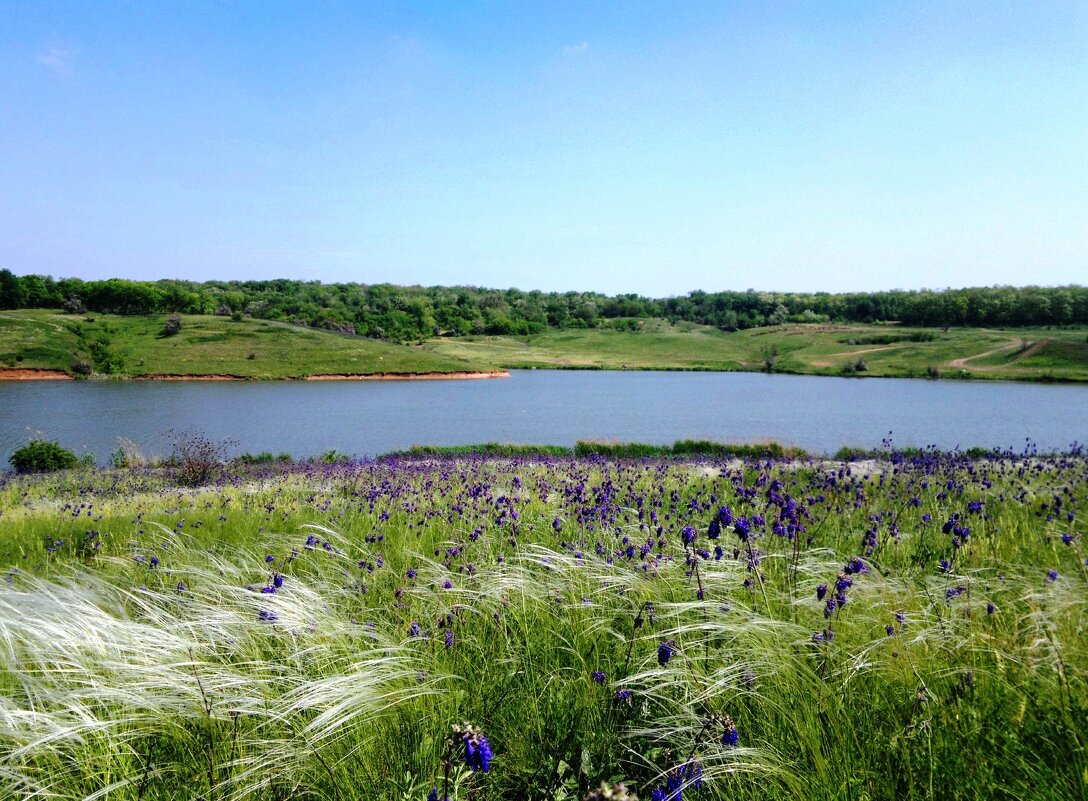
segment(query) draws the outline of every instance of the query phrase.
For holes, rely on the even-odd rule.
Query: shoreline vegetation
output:
[[[196,435],[177,438],[170,466],[130,466],[29,475],[0,472],[0,797],[83,799],[103,794],[126,801],[173,797],[288,799],[578,799],[621,797],[594,789],[621,781],[640,798],[743,799],[1071,799],[1088,795],[1084,721],[1088,718],[1088,550],[1088,452],[1078,445],[1061,454],[893,449],[855,453],[846,461],[807,461],[778,443],[580,443],[572,449],[484,444],[463,449],[421,447],[375,460],[352,460],[332,452],[303,462],[266,454],[220,462],[221,446]],[[466,765],[465,731],[483,755]],[[38,458],[64,456],[39,446]]]
[[[579,440],[573,445],[503,443],[491,442],[450,445],[420,444],[367,457],[352,456],[334,449],[316,455],[295,457],[287,453],[229,453],[229,442],[216,442],[197,432],[170,432],[165,436],[176,445],[172,454],[164,458],[144,456],[137,443],[123,438],[109,465],[118,468],[173,469],[191,453],[202,454],[205,475],[224,467],[238,468],[275,464],[286,471],[307,464],[371,463],[471,459],[551,460],[555,459],[658,460],[674,463],[688,462],[769,460],[791,465],[863,462],[889,464],[911,459],[928,458],[979,460],[1007,459],[1022,455],[1003,448],[974,446],[949,451],[934,447],[893,447],[888,443],[877,449],[844,444],[833,453],[821,453],[782,443],[772,439],[753,442],[725,442],[689,439],[676,441],[671,444],[608,440]],[[1065,451],[1041,453],[1030,442],[1027,450],[1033,458],[1082,457],[1085,447],[1074,441]],[[81,469],[98,467],[90,454],[78,455],[70,451]],[[48,447],[61,448],[60,443],[47,442]]]
[[[970,328],[931,329],[884,324],[791,323],[726,332],[714,327],[659,319],[633,319],[628,327],[548,330],[532,335],[474,335],[433,338],[407,345],[276,321],[208,315],[74,315],[43,309],[0,311],[0,381],[75,378],[165,380],[404,380],[502,377],[512,369],[755,372],[829,376],[991,380],[1061,383],[1088,383],[1088,328],[1075,326],[1008,329]]]

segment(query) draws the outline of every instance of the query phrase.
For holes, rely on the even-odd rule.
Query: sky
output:
[[[1088,278],[1088,2],[1037,2],[612,2],[196,2],[0,2],[0,268],[59,277],[216,280],[269,278],[677,295],[693,290],[864,291],[972,286],[1085,283]]]

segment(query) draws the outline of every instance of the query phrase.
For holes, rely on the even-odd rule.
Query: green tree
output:
[[[20,279],[9,270],[0,268],[0,309],[15,309],[23,307],[25,296]]]

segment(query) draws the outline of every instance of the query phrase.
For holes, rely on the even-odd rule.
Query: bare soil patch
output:
[[[0,380],[16,381],[31,380],[73,380],[72,376],[62,371],[56,370],[28,368],[0,368]]]

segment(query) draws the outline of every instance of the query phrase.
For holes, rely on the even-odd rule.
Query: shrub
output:
[[[274,463],[282,463],[287,464],[293,462],[293,458],[289,453],[283,452],[276,454],[266,451],[254,454],[248,452],[243,453],[231,460],[231,464],[238,465],[250,465]]]
[[[508,443],[489,442],[476,444],[449,446],[413,445],[408,450],[396,451],[380,455],[378,459],[407,458],[449,458],[479,456],[518,457],[558,457],[571,456],[575,453],[571,447],[550,445],[520,445]]]
[[[91,374],[94,369],[88,360],[81,358],[77,358],[73,360],[70,368],[71,372],[77,375],[83,376],[87,376]]]
[[[15,471],[19,473],[41,473],[73,468],[80,464],[80,460],[73,452],[62,447],[56,442],[40,440],[32,440],[25,446],[14,451],[9,458],[10,463]]]
[[[148,461],[143,454],[137,442],[120,436],[118,440],[119,444],[117,449],[112,452],[110,458],[110,465],[115,468],[122,469],[147,466]]]
[[[83,314],[87,311],[82,299],[76,296],[71,296],[62,301],[62,309],[65,314]]]
[[[244,316],[243,312],[239,310],[240,311],[235,311],[230,315],[233,322],[240,322],[244,320]]]
[[[176,334],[182,329],[182,319],[181,315],[175,312],[168,316],[163,329],[163,335],[168,337]]]
[[[171,431],[165,436],[172,446],[170,461],[177,467],[178,473],[177,478],[179,483],[191,486],[207,483],[219,470],[227,450],[234,443],[228,440],[216,441],[209,438],[201,432],[191,430]]]

